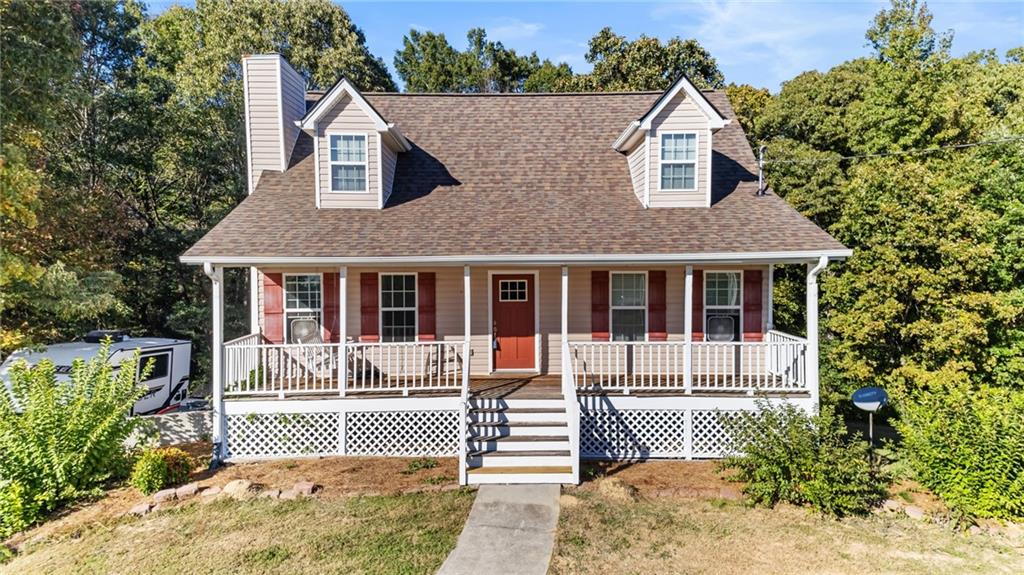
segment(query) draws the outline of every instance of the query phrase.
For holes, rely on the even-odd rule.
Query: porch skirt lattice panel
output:
[[[340,423],[342,419],[340,413],[283,413],[230,415],[226,417],[228,458],[262,458],[327,455],[338,455],[343,453]]]
[[[458,454],[459,413],[455,411],[367,411],[348,413],[346,427],[346,454],[351,455],[416,456],[453,456]]]
[[[378,456],[453,456],[458,454],[458,410],[396,410],[391,411],[303,412],[295,413],[235,414],[226,416],[228,459],[266,459],[284,457],[347,455]]]
[[[651,458],[675,459],[690,458],[720,458],[729,454],[732,448],[731,439],[723,422],[737,418],[742,412],[737,410],[643,409],[591,409],[581,406],[580,423],[580,451],[582,457],[590,459],[615,460],[639,460]]]
[[[650,458],[680,458],[686,456],[685,438],[686,426],[686,410],[643,410],[635,409],[625,410],[603,409],[593,410],[581,409],[580,420],[580,456],[587,458],[617,460],[634,460]]]

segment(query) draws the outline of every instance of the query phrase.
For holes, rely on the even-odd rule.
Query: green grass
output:
[[[206,573],[313,574],[328,573],[433,574],[454,546],[472,502],[473,492],[464,491],[328,500],[275,501],[259,499],[242,502],[227,500],[206,504],[193,503],[140,518],[123,519],[110,524],[95,525],[75,537],[34,543],[8,564],[0,566],[0,573]]]

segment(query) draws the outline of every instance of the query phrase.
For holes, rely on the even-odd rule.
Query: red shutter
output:
[[[605,271],[592,271],[591,276],[591,303],[592,313],[591,317],[592,341],[606,341],[610,340],[609,333],[609,273]]]
[[[339,273],[324,273],[323,278],[322,291],[324,310],[323,326],[324,334],[324,340],[329,342],[338,343],[340,334],[339,293]]]
[[[748,270],[743,273],[743,341],[762,341],[763,337],[762,328],[762,270]]]
[[[692,299],[692,341],[704,341],[704,301],[703,270],[694,270],[693,274]]]
[[[265,273],[263,277],[263,294],[264,336],[272,343],[283,343],[284,316],[283,311],[283,278],[281,273]]]
[[[418,338],[422,341],[434,341],[436,337],[436,277],[434,272],[424,272],[417,275],[418,320]]]
[[[380,340],[378,319],[379,283],[378,273],[361,273],[360,279],[361,287],[360,295],[361,301],[361,332],[359,340],[367,342],[376,342]]]
[[[653,270],[648,272],[648,341],[667,341],[666,316],[666,270]]]

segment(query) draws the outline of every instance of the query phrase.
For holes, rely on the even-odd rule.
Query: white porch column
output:
[[[468,399],[470,381],[471,363],[471,268],[467,264],[464,268],[464,327],[463,362],[463,382],[462,397],[463,401]]]
[[[260,333],[259,318],[259,285],[258,281],[259,275],[258,268],[254,266],[249,268],[250,308],[250,333]]]
[[[685,269],[684,296],[684,380],[685,394],[691,394],[693,385],[692,353],[693,345],[692,339],[693,329],[693,319],[692,315],[693,307],[693,265],[687,265]]]
[[[339,312],[338,310],[339,324],[338,330],[339,338],[339,359],[338,372],[340,396],[345,398],[347,387],[347,370],[348,366],[347,359],[347,266],[340,266],[338,286],[339,292]]]
[[[575,385],[575,382],[568,381],[571,377],[571,364],[569,356],[568,339],[568,324],[569,270],[568,266],[562,266],[561,271],[561,345],[563,389],[565,385]]]
[[[773,302],[774,280],[774,264],[769,264],[767,274],[767,296],[766,301],[767,313],[766,330],[774,330],[774,315]]]
[[[817,264],[808,264],[806,297],[807,331],[807,347],[806,370],[807,387],[811,396],[814,412],[818,412],[820,395],[819,384],[819,345],[818,312],[818,275],[828,264],[827,256],[821,256]]]
[[[223,268],[219,267],[214,267],[209,263],[204,263],[204,272],[212,281],[212,355],[211,378],[213,401],[213,414],[212,421],[215,456],[218,461],[222,459],[226,452],[226,443],[223,396],[223,348],[224,338],[223,333],[224,301]]]

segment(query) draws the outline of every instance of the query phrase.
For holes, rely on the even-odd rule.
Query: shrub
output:
[[[177,448],[164,448],[145,451],[137,461],[132,472],[130,484],[144,494],[148,495],[167,487],[177,485],[186,481],[193,467],[191,457],[185,452]]]
[[[814,417],[792,404],[773,406],[761,401],[758,412],[744,412],[734,419],[722,417],[723,424],[733,439],[735,454],[726,458],[720,466],[737,470],[735,479],[745,482],[744,492],[754,504],[772,506],[780,502],[807,505],[824,514],[838,517],[864,513],[885,495],[885,481],[871,464],[866,442],[849,440],[840,421],[829,412]]]
[[[4,537],[28,526],[59,506],[97,491],[102,483],[112,478],[123,461],[125,440],[138,424],[130,415],[134,402],[146,391],[136,383],[138,354],[122,363],[117,371],[105,361],[109,354],[109,344],[104,344],[96,358],[88,362],[78,359],[73,362],[69,382],[58,382],[52,362],[45,360],[33,368],[21,361],[12,366],[10,373],[10,393],[0,392],[0,517],[0,536]]]
[[[967,517],[1002,518],[1024,518],[1024,391],[989,387],[974,389],[965,384],[948,385],[940,391],[924,391],[899,401],[897,405],[900,416],[896,426],[903,439],[901,453],[907,458],[919,481],[938,495],[954,512]]]

